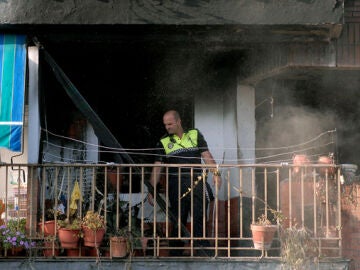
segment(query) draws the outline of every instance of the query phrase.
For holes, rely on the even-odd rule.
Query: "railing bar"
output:
[[[70,199],[69,195],[71,194],[70,191],[70,167],[67,167],[67,218],[69,218],[70,214]]]
[[[339,249],[339,256],[341,257],[343,256],[342,247],[342,234],[340,230],[340,229],[342,225],[341,208],[342,208],[341,193],[341,187],[340,174],[340,170],[338,170],[337,173],[337,193],[338,197],[337,202],[337,215],[338,219],[337,226],[338,231],[337,236],[339,239],[338,245]]]
[[[240,206],[240,211],[239,215],[240,219],[240,238],[243,238],[243,172],[242,168],[240,168],[239,173],[239,188]]]
[[[59,202],[58,195],[58,177],[56,176],[54,180],[54,186],[55,184],[54,193],[55,207],[55,211],[57,211],[54,213],[57,213],[59,205],[58,207],[58,200]],[[54,215],[55,225],[55,235],[57,235],[57,229],[58,231],[57,224],[57,214]],[[45,185],[45,180],[44,183]],[[64,214],[63,212],[62,214]],[[58,173],[57,174],[58,176]]]
[[[44,235],[44,231],[45,213],[45,188],[46,182],[45,184],[46,178],[46,174],[45,168],[42,172],[41,190],[42,198],[41,205],[42,213],[41,217],[42,227],[41,226],[42,235]],[[59,168],[55,168],[55,173],[56,171]],[[56,174],[55,175],[56,177]]]
[[[202,204],[203,208],[202,211],[203,215],[202,219],[203,219],[202,223],[203,229],[203,233],[202,237],[205,238],[206,238],[206,234],[207,216],[207,202],[208,204],[208,207],[210,207],[210,201],[209,204],[207,201],[206,194],[207,193],[206,188],[207,176],[206,178],[206,173],[203,169],[201,181],[202,181],[202,192],[203,196],[202,197]]]
[[[107,223],[106,224],[107,219],[107,211],[108,193],[108,178],[107,176],[104,180],[104,203],[103,208],[104,216],[105,226]],[[92,179],[94,179],[94,184],[96,187],[98,180],[97,182],[97,177],[96,179],[95,175],[94,173]],[[100,215],[101,212],[101,209],[98,209]],[[117,176],[117,182],[119,182],[118,179],[118,173]],[[94,202],[95,204],[95,201]]]
[[[141,202],[141,217],[140,221],[141,233],[141,237],[144,237],[144,200],[142,199]],[[144,167],[141,167],[141,188],[140,190],[141,194],[141,198],[143,198],[144,198]],[[155,204],[154,206],[154,213],[156,213]],[[154,234],[153,236],[155,236]]]
[[[317,183],[316,175],[317,177],[315,168],[313,168],[313,174],[312,172],[313,178],[312,188],[313,190],[313,203],[314,207],[313,216],[314,223],[313,227],[315,238],[318,234],[317,229],[317,217],[318,213],[317,212],[317,208],[316,189],[316,181]],[[321,201],[320,204],[321,206]],[[321,213],[321,210],[320,211]]]
[[[156,235],[156,216],[157,198],[158,194],[157,193],[157,186],[156,180],[154,180],[153,193],[154,191],[153,200],[153,205],[154,209],[153,214],[153,235]],[[161,168],[159,171],[160,176],[156,175],[157,171],[158,170],[153,170],[154,176],[153,174],[153,179],[160,179],[161,177]]]
[[[116,194],[116,230],[120,229],[119,228],[119,217],[120,205],[119,196],[120,198],[119,186],[119,182],[117,177]],[[118,167],[116,167],[116,170],[117,176],[118,178],[120,168]],[[107,168],[105,168],[105,175],[107,178]]]
[[[305,170],[301,169],[301,220],[302,226],[305,226],[305,217],[304,196],[305,195],[304,188],[304,171]]]
[[[132,221],[133,223],[132,218],[132,167],[130,167],[129,170],[129,203],[128,201],[129,207],[129,214],[128,218],[129,222],[128,227],[129,225],[129,231],[132,231]]]
[[[267,194],[268,190],[267,187],[268,185],[267,180],[268,182],[267,177],[267,168],[264,168],[264,198],[265,216],[267,219],[268,215],[267,211],[268,207],[268,192]]]
[[[83,168],[82,166],[78,169],[80,170],[79,173],[79,178],[80,178],[79,180],[80,184],[79,182],[80,194],[80,198],[82,197],[83,185]],[[79,202],[79,213],[80,219],[83,215],[82,214],[82,201],[84,200],[80,199]],[[75,167],[74,170],[75,172]]]
[[[267,168],[265,166],[264,171],[264,198],[265,206],[264,204],[265,210],[264,208],[266,218],[268,218],[268,213],[267,208],[268,210],[268,190],[267,186],[268,187]],[[267,258],[268,254],[268,250],[265,250],[265,255]],[[264,253],[264,249],[262,252]]]
[[[230,254],[231,242],[230,240],[231,236],[231,230],[230,226],[231,224],[230,220],[231,214],[231,198],[230,183],[229,176],[229,172],[228,170],[228,174],[226,178],[227,188],[227,195],[228,199],[227,208],[227,239],[227,254],[228,258],[230,257],[231,253]]]
[[[326,224],[326,237],[330,236],[329,235],[329,187],[328,180],[329,180],[328,176],[328,171],[326,168],[325,175],[325,185],[326,189],[325,198],[325,208],[326,214],[325,212]]]
[[[193,178],[194,180],[194,171],[193,167],[191,167],[190,172],[190,188],[191,186],[190,199],[191,203],[190,204],[190,256],[193,257],[194,255],[194,230],[193,232],[194,224],[194,206],[193,208],[194,202],[194,187],[195,189]],[[179,206],[181,204],[180,200],[179,202]],[[187,222],[186,220],[185,223]],[[186,199],[185,197],[184,199]]]
[[[219,200],[218,196],[219,190],[218,185],[215,185],[215,206],[214,204],[215,210],[215,217],[213,217],[215,221],[215,256],[218,256],[218,250],[219,240],[218,233],[219,229],[218,226],[219,218],[218,220],[219,210]]]
[[[33,233],[36,232],[37,228],[37,224],[35,222],[35,228],[33,228],[34,224],[33,223],[33,214],[34,210],[33,206],[34,194],[34,182],[36,181],[31,181],[30,188],[29,190],[29,186],[27,186],[27,199],[28,197],[30,201],[28,204],[27,211],[28,209],[27,214],[26,214],[29,220],[29,225],[30,237],[33,237]],[[29,179],[34,179],[33,176],[33,172],[32,168],[27,168],[28,176],[27,182],[29,185]],[[28,194],[29,193],[30,191],[30,194]]]
[[[166,218],[165,222],[166,232],[166,237],[169,237],[169,172],[169,168],[166,168],[166,195],[165,193],[166,197]]]
[[[288,175],[289,175],[288,180],[289,178],[289,187],[288,192],[289,194],[288,193],[289,199],[289,223],[290,227],[293,226],[292,209],[292,172],[291,168],[289,168]]]
[[[278,212],[280,209],[280,172],[278,167],[276,170],[276,208]]]
[[[250,223],[255,223],[255,207],[256,197],[256,193],[255,178],[254,169],[252,169],[251,185],[252,191],[252,222]]]
[[[178,203],[178,210],[177,208],[178,214],[178,218],[177,222],[178,224],[178,228],[177,237],[180,237],[181,235],[181,218],[180,220],[181,214],[181,205],[182,204]],[[178,171],[178,202],[180,202],[181,198],[181,169],[179,166]]]

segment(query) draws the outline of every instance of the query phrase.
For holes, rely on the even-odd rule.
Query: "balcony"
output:
[[[123,263],[129,261],[140,264],[146,260],[150,268],[165,262],[171,265],[178,262],[194,265],[200,260],[210,262],[214,267],[225,261],[237,268],[240,262],[250,265],[265,262],[272,267],[280,265],[283,245],[282,234],[289,228],[305,228],[311,242],[316,249],[316,258],[321,258],[323,265],[338,263],[338,268],[323,268],[327,269],[345,269],[347,261],[342,259],[341,214],[341,201],[344,191],[343,174],[340,166],[314,164],[296,167],[291,164],[271,164],[223,165],[219,166],[222,176],[222,187],[202,185],[206,177],[211,184],[211,173],[207,174],[209,166],[203,165],[173,164],[161,165],[163,173],[159,184],[152,189],[148,182],[154,164],[115,165],[65,164],[46,164],[40,165],[18,164],[2,164],[0,171],[6,181],[5,193],[1,194],[2,224],[8,224],[12,221],[26,219],[26,237],[36,244],[29,249],[25,249],[16,257],[11,256],[10,250],[1,250],[0,263],[18,263],[20,258],[31,259],[38,266],[66,258],[67,263],[79,264],[82,260],[106,263]],[[59,243],[59,228],[56,226],[51,238],[43,225],[48,221],[47,213],[49,209],[60,209],[67,219],[75,217],[83,218],[89,209],[103,216],[106,226],[106,230],[103,240],[95,247],[84,246],[83,237],[79,240],[75,255],[70,255],[69,248],[63,248]],[[182,203],[175,209],[169,207],[173,194],[169,188],[169,172],[171,168],[177,168],[180,180],[185,169],[196,180],[191,183],[186,192],[180,192],[175,200],[180,201],[186,200],[190,203],[187,221],[182,225],[177,217],[181,211]],[[254,247],[250,225],[256,222],[261,214],[271,220],[273,212],[284,215],[285,219],[272,221],[278,226],[270,246]],[[125,256],[115,257],[110,242],[111,235],[121,228],[130,238],[130,245]],[[204,213],[196,225],[194,218],[198,212]],[[149,190],[153,195],[155,203],[150,203],[148,195]],[[43,243],[50,238],[52,243],[47,247]],[[201,196],[194,208],[194,203],[199,194],[199,187]],[[55,223],[60,220],[59,216],[55,216]],[[74,195],[77,187],[79,196]]]

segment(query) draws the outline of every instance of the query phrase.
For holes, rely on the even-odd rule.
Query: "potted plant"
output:
[[[49,235],[45,237],[44,236],[43,249],[43,254],[45,257],[49,257],[58,256],[60,252],[59,245],[57,239],[58,238],[54,235]]]
[[[251,224],[252,237],[255,249],[258,249],[263,251],[270,249],[275,233],[279,228],[279,224],[281,224],[284,218],[281,211],[277,211],[270,208],[268,208],[269,212],[273,217],[270,221],[269,217],[264,213],[260,215],[255,223]]]
[[[77,217],[69,219],[61,220],[57,220],[58,234],[59,240],[63,248],[77,248],[80,237],[81,227],[81,219]]]
[[[14,219],[8,220],[7,225],[0,225],[0,238],[1,246],[12,255],[16,255],[20,253],[25,249],[25,250],[35,246],[35,242],[33,242],[26,237],[25,230],[26,219],[22,218]]]
[[[105,224],[104,217],[97,212],[95,212],[91,210],[89,210],[83,218],[82,221],[83,238],[84,242],[84,246],[95,247],[99,247],[103,239],[105,232]]]
[[[254,245],[255,249],[264,250],[268,250],[271,246],[275,232],[278,230],[278,225],[272,224],[271,221],[266,218],[264,214],[262,214],[254,224],[251,224],[252,238]]]
[[[131,214],[128,212],[130,211],[129,204],[125,201],[120,201],[120,206],[119,210],[120,212],[118,216],[109,214],[109,218],[107,221],[107,227],[109,235],[108,239],[110,244],[110,257],[123,257],[129,254],[132,256],[135,249],[141,248],[143,252],[146,250],[147,238],[143,237],[142,238],[139,221],[137,217],[139,209],[136,207],[131,208]],[[117,205],[113,204],[114,210],[112,213],[116,213],[116,206]],[[120,251],[117,249],[120,248]]]
[[[66,218],[66,216],[62,211],[53,209],[54,208],[49,208],[47,209],[46,209],[44,217],[45,219],[44,221],[40,221],[38,224],[40,231],[44,233],[44,236],[52,235],[56,235],[56,220],[65,220]]]
[[[119,229],[112,231],[110,238],[110,257],[124,257],[128,255],[131,249],[130,243],[129,240],[130,232],[127,230],[123,228],[124,229]]]

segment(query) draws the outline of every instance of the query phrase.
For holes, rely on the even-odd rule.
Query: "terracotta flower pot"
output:
[[[54,252],[53,254],[53,243],[51,242],[44,242],[44,248],[43,253],[44,257],[46,257],[59,256],[60,252],[60,250],[59,248],[55,243]]]
[[[59,241],[60,241],[62,247],[65,248],[77,248],[78,246],[80,229],[74,229],[64,228],[60,228],[58,232]]]
[[[51,220],[49,221],[45,221],[44,223],[42,222],[38,223],[38,224],[40,231],[40,232],[44,231],[44,236],[55,235],[56,233],[56,227],[55,220]],[[44,228],[43,230],[43,226],[44,224]]]
[[[85,252],[86,256],[95,257],[99,256],[98,255],[97,247],[90,247],[86,248]]]
[[[268,250],[271,246],[275,232],[277,231],[278,227],[277,225],[258,225],[252,224],[251,227],[252,233],[252,237],[255,249],[264,250]]]
[[[22,247],[13,247],[7,250],[7,256],[23,256],[24,254],[24,248]]]
[[[111,237],[110,240],[110,257],[123,257],[127,256],[128,252],[127,245],[127,239],[123,237]]]
[[[84,246],[93,247],[99,247],[103,239],[105,233],[105,229],[103,228],[99,229],[95,231],[90,229],[86,227],[83,227],[83,234]]]
[[[76,257],[85,256],[85,249],[82,248],[80,253],[80,248],[68,248],[70,249],[66,249],[66,255],[69,257]]]

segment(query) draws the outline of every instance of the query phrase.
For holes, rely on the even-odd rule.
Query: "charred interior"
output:
[[[135,26],[123,28],[104,28],[94,27],[78,28],[62,27],[55,29],[53,34],[41,29],[34,32],[44,49],[48,51],[80,92],[125,149],[152,148],[164,132],[162,121],[163,112],[171,108],[177,109],[183,117],[184,127],[194,127],[194,94],[199,92],[204,99],[208,93],[221,95],[224,88],[236,88],[237,78],[244,78],[252,68],[247,59],[249,55],[261,47],[256,41],[258,36],[262,34],[266,41],[266,33],[272,32],[271,41],[280,45],[291,40],[282,32],[276,36],[273,29],[253,29],[253,33],[245,38],[241,35],[234,37],[235,27],[186,26],[148,27]],[[320,150],[316,154],[334,153],[338,163],[360,163],[356,153],[359,125],[356,120],[359,98],[356,89],[357,85],[346,83],[352,80],[358,82],[358,71],[309,69],[298,67],[259,81],[255,85],[256,95],[257,147],[281,146],[295,144],[310,140],[319,134],[336,130],[331,135],[332,144]],[[78,114],[76,108],[54,76],[50,67],[41,60],[41,83],[43,110],[43,125],[53,132],[66,135],[70,126]],[[153,162],[151,156],[134,156],[135,161],[141,163]],[[282,161],[282,158],[273,160],[266,158],[271,152],[258,154],[265,162]],[[99,161],[112,161],[111,155],[102,154]],[[284,142],[276,142],[276,138],[286,138]]]

